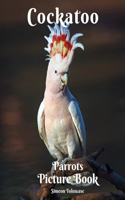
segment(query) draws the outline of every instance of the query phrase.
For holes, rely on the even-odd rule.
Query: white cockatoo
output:
[[[55,23],[54,29],[48,26],[51,32],[49,36],[44,38],[48,41],[48,47],[44,49],[49,52],[49,61],[46,80],[46,86],[43,100],[39,107],[37,119],[39,133],[51,155],[59,162],[63,161],[67,161],[73,158],[78,158],[82,157],[86,155],[86,136],[85,127],[82,115],[78,103],[69,90],[67,84],[69,74],[70,66],[73,57],[74,51],[77,47],[84,49],[83,45],[80,43],[76,43],[78,37],[84,34],[78,33],[72,36],[70,41],[70,33],[67,24],[66,28],[60,25],[60,27]]]

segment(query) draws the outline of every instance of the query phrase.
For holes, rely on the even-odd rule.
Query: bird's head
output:
[[[74,50],[78,47],[82,48],[84,51],[84,46],[80,43],[75,43],[77,42],[77,38],[83,35],[84,34],[78,33],[76,34],[71,37],[71,41],[70,38],[70,32],[67,24],[67,27],[63,27],[61,24],[60,27],[55,23],[55,25],[53,28],[48,25],[48,27],[51,33],[50,33],[49,37],[44,36],[46,37],[45,38],[48,42],[47,48],[44,48],[49,54],[47,59],[50,60],[49,63],[48,69],[50,73],[51,78],[55,78],[60,80],[61,81],[61,85],[62,87],[66,85],[67,85],[69,72],[70,68],[70,64],[71,64],[74,52]]]

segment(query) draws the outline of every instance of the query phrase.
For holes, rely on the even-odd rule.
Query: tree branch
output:
[[[65,177],[66,176],[70,176],[77,173],[81,173],[80,174],[87,171],[91,173],[95,173],[97,176],[105,179],[111,183],[116,186],[116,188],[122,191],[123,192],[125,192],[125,179],[124,179],[114,172],[113,170],[108,164],[102,165],[96,162],[97,157],[102,154],[103,151],[104,153],[104,148],[102,147],[95,152],[84,158],[77,159],[73,159],[66,164],[75,164],[79,163],[83,165],[83,170],[68,170],[68,166],[66,169]],[[90,200],[94,199],[99,200],[97,199],[101,200],[105,199],[108,200],[125,199],[125,194],[104,193],[94,193],[92,194],[83,194],[76,197],[74,197],[64,200],[77,200],[79,199]],[[55,184],[53,183],[46,183],[44,179],[39,190],[37,194],[40,199],[40,200],[53,199],[57,199],[57,197],[51,194],[51,189],[55,187]],[[59,167],[58,167],[55,173],[56,176],[61,177],[63,176],[63,172],[59,170]],[[47,175],[48,179],[51,175],[51,172],[48,172]]]

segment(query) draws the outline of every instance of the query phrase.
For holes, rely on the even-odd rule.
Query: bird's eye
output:
[[[56,69],[55,72],[56,73],[57,73]]]

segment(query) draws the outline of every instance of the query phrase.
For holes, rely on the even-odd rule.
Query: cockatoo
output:
[[[49,61],[46,80],[46,86],[43,100],[39,107],[37,119],[38,125],[39,135],[43,140],[47,148],[50,153],[58,162],[67,161],[73,158],[78,158],[86,156],[86,136],[85,127],[82,115],[77,100],[73,96],[69,90],[67,85],[70,67],[75,49],[79,47],[84,50],[84,46],[80,43],[76,43],[78,37],[84,34],[78,33],[72,36],[70,41],[70,32],[68,26],[64,27],[60,25],[60,28],[55,22],[55,25],[52,29],[49,25],[50,33],[49,37],[44,37],[48,42],[48,47],[44,49],[49,53]]]

